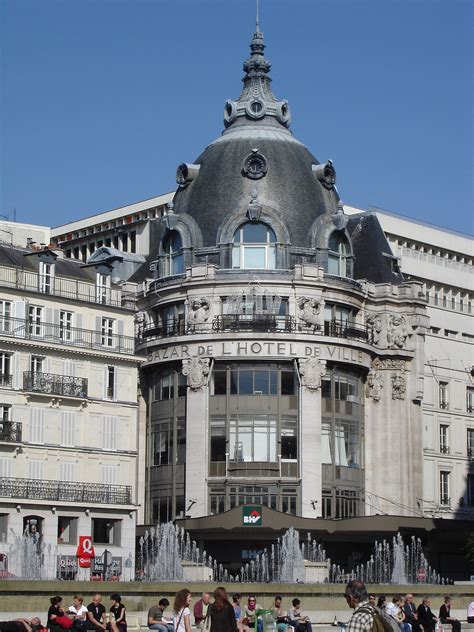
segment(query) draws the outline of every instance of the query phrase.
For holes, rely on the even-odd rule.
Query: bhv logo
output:
[[[260,506],[243,506],[243,526],[261,526],[262,522],[262,512]]]

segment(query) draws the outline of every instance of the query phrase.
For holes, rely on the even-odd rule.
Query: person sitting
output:
[[[428,598],[424,598],[421,604],[417,607],[418,620],[419,624],[423,627],[424,632],[434,632],[436,622],[438,620],[431,610],[430,605],[430,601]]]
[[[204,621],[207,615],[208,609],[210,602],[210,593],[203,591],[201,599],[196,602],[194,606],[193,611],[195,621],[195,625],[197,630],[201,630],[203,626]]]
[[[405,598],[403,608],[406,617],[405,621],[410,624],[412,628],[412,632],[421,632],[421,627],[418,621],[418,617],[416,605],[414,603],[414,598],[413,594],[409,593],[405,595]]]
[[[87,621],[86,630],[95,630],[96,632],[102,630],[106,630],[106,610],[102,603],[101,604],[102,597],[100,593],[96,593],[93,597],[91,603],[87,607]]]
[[[467,611],[467,622],[470,623],[474,623],[474,601],[473,601],[469,603]]]
[[[43,629],[43,627],[39,618],[40,617],[33,617],[32,619],[22,618],[18,618],[13,620],[7,621],[0,621],[0,631],[5,632],[33,632],[38,631]]]
[[[273,613],[277,628],[277,632],[286,632],[290,623],[290,619],[284,611],[282,607],[282,598],[280,595],[276,595],[274,601]]]
[[[86,627],[87,619],[87,609],[84,605],[84,599],[82,595],[75,595],[73,598],[73,603],[67,610],[66,614],[72,618],[73,622],[73,627],[76,629],[81,630]]]
[[[110,609],[111,616],[111,620],[107,627],[109,629],[113,632],[127,632],[126,614],[125,607],[121,602],[121,597],[117,592],[111,595],[110,599],[113,603]]]
[[[292,609],[289,610],[288,616],[290,620],[290,625],[295,628],[295,632],[312,632],[312,627],[308,617],[303,615],[300,608],[301,602],[297,597],[292,600]]]
[[[149,630],[157,630],[160,632],[173,632],[173,625],[172,620],[165,617],[164,613],[169,604],[169,600],[165,598],[159,599],[158,605],[151,607],[148,613],[147,622]]]
[[[58,595],[50,599],[50,606],[47,615],[47,628],[51,630],[70,629],[73,625],[73,618],[66,615],[62,607],[62,597]]]
[[[402,632],[411,632],[411,627],[409,623],[405,621],[406,616],[401,606],[401,598],[399,595],[395,595],[392,599],[392,603],[387,603],[385,609],[386,613],[396,621],[399,627]]]
[[[255,595],[249,595],[248,598],[247,605],[245,609],[243,623],[248,626],[248,628],[257,630],[257,632],[263,632],[263,622],[259,619],[257,619],[256,612],[262,609],[260,605],[257,602]]]
[[[460,632],[461,628],[461,624],[459,620],[451,616],[450,609],[451,611],[451,599],[447,594],[444,598],[444,602],[441,606],[439,612],[439,618],[442,624],[450,624],[453,632]]]

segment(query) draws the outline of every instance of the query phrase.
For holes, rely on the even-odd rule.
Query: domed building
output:
[[[146,405],[147,450],[145,484],[145,523],[182,518],[191,531],[197,523],[202,531],[222,528],[227,515],[246,527],[250,508],[290,515],[292,525],[300,520],[353,518],[382,514],[406,514],[422,495],[422,418],[419,405],[423,394],[423,343],[427,324],[426,303],[420,282],[405,281],[374,213],[345,214],[336,186],[336,171],[332,161],[320,162],[290,131],[291,114],[288,102],[274,97],[262,33],[257,28],[250,45],[251,54],[244,64],[243,90],[237,100],[224,103],[224,132],[192,162],[183,162],[177,169],[177,190],[162,220],[156,220],[154,248],[147,261],[131,280],[145,282],[138,313],[139,349],[147,356],[142,368],[142,392]]]

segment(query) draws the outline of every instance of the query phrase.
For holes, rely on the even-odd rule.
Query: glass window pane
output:
[[[268,257],[267,265],[267,269],[275,269],[276,267],[276,250],[274,246],[270,246],[267,251]]]
[[[259,425],[255,428],[254,443],[254,461],[267,461],[269,456],[268,445],[268,432],[267,425],[264,421],[264,425]]]
[[[285,430],[282,432],[281,443],[281,453],[282,459],[297,459],[297,442],[296,438],[291,430]]]
[[[248,223],[243,226],[243,239],[244,243],[267,243],[267,235],[268,229],[266,225],[261,223]]]
[[[277,389],[278,373],[276,370],[272,370],[271,372],[270,370],[270,394],[273,395],[277,395]]]
[[[254,390],[253,387],[253,371],[240,371],[239,378],[239,395],[253,395]]]
[[[260,269],[265,268],[265,247],[254,247],[244,246],[244,268],[253,268]]]
[[[235,268],[240,268],[240,245],[238,245],[233,247],[232,252],[232,267]]]
[[[295,391],[295,386],[294,371],[281,371],[281,391],[282,395],[294,395]]]
[[[321,457],[322,463],[330,464],[332,462],[330,444],[330,422],[322,422],[321,448]]]
[[[230,375],[230,394],[233,395],[237,395],[238,393],[238,372],[236,369],[232,369]]]
[[[214,370],[214,395],[226,395],[226,370]]]
[[[255,371],[255,381],[254,392],[260,391],[264,396],[269,394],[269,371]]]
[[[172,259],[172,274],[182,274],[184,271],[184,259],[182,254],[178,254],[180,255],[174,255]]]
[[[335,275],[339,275],[339,258],[335,256],[331,255],[328,255],[328,273],[331,274]]]

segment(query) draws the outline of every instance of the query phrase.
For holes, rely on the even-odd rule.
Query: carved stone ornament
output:
[[[321,386],[322,377],[324,376],[326,372],[325,365],[316,358],[310,358],[308,359],[300,359],[298,361],[302,384],[305,388],[311,391],[318,390]]]
[[[388,319],[387,336],[387,346],[391,349],[401,349],[405,347],[406,340],[408,336],[408,332],[406,320],[403,316],[395,315],[390,315]]]
[[[367,317],[366,321],[369,334],[369,338],[374,345],[378,347],[383,347],[383,338],[382,333],[383,329],[383,325],[381,316],[377,314],[372,314]]]
[[[188,325],[192,326],[205,324],[208,320],[210,315],[210,304],[207,298],[203,297],[191,299],[186,319]]]
[[[258,149],[252,149],[252,152],[245,158],[242,170],[243,174],[250,179],[255,180],[262,178],[266,175],[268,168],[267,161],[264,155],[260,153]]]
[[[405,398],[406,386],[406,382],[405,378],[404,373],[398,371],[392,375],[392,400],[404,400]]]
[[[199,390],[205,386],[207,382],[207,377],[209,373],[209,358],[199,358],[195,356],[193,357],[182,361],[183,369],[182,367],[182,372],[187,378],[187,384],[191,389],[195,391]]]
[[[256,189],[253,189],[251,193],[251,200],[247,209],[247,216],[251,222],[256,222],[260,221],[261,214],[262,210],[262,206],[258,201],[258,193]]]
[[[406,364],[404,360],[395,359],[391,358],[387,358],[383,359],[377,359],[379,369],[388,369],[396,371],[400,371],[404,372],[406,368]],[[373,363],[375,363],[375,359]]]
[[[312,297],[300,297],[298,300],[298,318],[303,324],[303,328],[309,328],[315,331],[321,328],[321,317],[320,317],[322,302],[320,299]]]
[[[377,364],[369,371],[367,378],[366,389],[366,396],[373,399],[374,402],[379,402],[381,397],[381,392],[384,385],[382,371],[376,370]]]
[[[138,311],[134,316],[134,321],[135,331],[136,335],[140,335],[141,333],[145,328],[146,319],[145,318],[145,312],[141,311]]]

